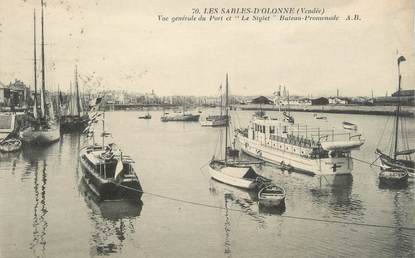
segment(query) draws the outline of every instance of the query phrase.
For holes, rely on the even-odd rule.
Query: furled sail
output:
[[[409,155],[415,153],[415,149],[408,149],[410,150],[405,150],[396,152],[396,155]]]

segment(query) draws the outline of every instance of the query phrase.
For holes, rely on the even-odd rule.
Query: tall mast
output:
[[[41,98],[41,105],[42,117],[44,118],[46,113],[45,94],[45,69],[44,42],[44,4],[43,0],[41,0],[41,8],[42,6],[41,13],[41,51],[42,71],[42,79]]]
[[[223,100],[222,87],[222,83],[220,86],[220,116],[222,119],[223,109]]]
[[[229,124],[228,113],[228,75],[226,72],[226,81],[225,98],[225,115],[226,119],[225,136],[225,165],[227,162],[227,156],[228,138],[228,128]]]
[[[407,60],[402,56],[401,55],[398,59],[398,98],[398,102],[396,110],[395,129],[395,134],[394,153],[394,159],[396,159],[397,155],[398,137],[399,125],[400,107],[400,99],[401,83],[400,64],[400,62],[405,61]]]
[[[77,113],[78,117],[80,117],[80,107],[79,90],[78,81],[77,66],[75,68],[75,81],[76,93],[76,97]]]
[[[38,117],[37,110],[37,63],[36,44],[36,17],[35,8],[34,10],[34,49],[34,108],[33,106],[34,117],[36,118]]]
[[[288,113],[290,116],[290,104],[289,91],[287,91],[288,99]]]

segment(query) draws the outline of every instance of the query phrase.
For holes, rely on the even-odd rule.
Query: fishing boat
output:
[[[41,1],[42,9],[42,15],[41,19],[42,31],[41,53],[42,67],[42,86],[40,90],[40,113],[38,109],[37,88],[36,50],[36,17],[34,13],[34,87],[35,85],[34,94],[33,116],[28,119],[30,125],[20,131],[20,137],[24,143],[39,145],[49,144],[60,140],[60,129],[59,122],[55,116],[52,100],[46,95],[45,80],[45,69],[44,34],[44,5],[43,0]]]
[[[143,116],[140,116],[137,118],[142,119],[151,119],[152,117],[148,111],[147,110],[147,114]]]
[[[169,122],[173,121],[178,122],[195,122],[199,121],[200,114],[195,115],[190,113],[187,113],[186,114],[184,104],[183,106],[183,111],[179,113],[175,114],[172,115],[168,113],[164,113],[161,117],[161,121],[164,122]]]
[[[260,189],[258,193],[258,204],[261,205],[271,207],[278,207],[285,206],[285,190],[281,187],[278,186],[274,184],[267,184]]]
[[[345,120],[342,124],[344,129],[349,130],[357,130],[357,125],[346,121]]]
[[[294,124],[289,123],[283,120],[276,119],[265,116],[261,117],[253,116],[249,124],[248,128],[235,130],[236,145],[245,153],[261,160],[275,164],[283,168],[289,167],[293,172],[298,172],[312,175],[325,176],[345,175],[350,174],[353,169],[353,162],[350,151],[358,149],[364,144],[364,139],[361,139],[361,135],[341,132],[337,133],[334,129],[328,130],[324,130],[320,128],[312,128],[306,125]]]
[[[224,159],[217,159],[214,155],[212,159],[209,163],[208,169],[211,177],[216,180],[226,184],[245,189],[253,189],[257,187],[261,183],[269,180],[257,174],[254,169],[249,163],[241,161],[231,160],[228,159],[228,130],[229,122],[227,119],[225,129],[225,140],[224,155]],[[226,73],[226,90],[225,117],[228,118],[228,76]]]
[[[102,200],[129,199],[140,199],[142,194],[142,188],[140,182],[133,166],[134,162],[130,156],[124,154],[116,144],[112,143],[106,144],[104,138],[111,134],[105,131],[105,112],[99,114],[94,111],[99,109],[95,108],[90,115],[91,121],[90,125],[84,131],[90,140],[92,139],[92,143],[80,149],[80,162],[85,178],[86,182],[92,191]],[[94,125],[97,123],[99,118],[101,118],[102,124],[102,131],[101,136],[102,140],[102,144],[97,144],[95,141]]]
[[[229,118],[228,118],[224,115],[223,114],[223,98],[221,90],[222,90],[222,84],[219,89],[220,99],[220,114],[218,115],[209,115],[201,117],[199,121],[201,125],[202,126],[213,127],[226,126],[226,122],[227,122]]]
[[[72,131],[82,132],[88,124],[88,114],[84,113],[83,106],[81,103],[81,98],[79,92],[78,78],[77,65],[75,68],[75,88],[73,93],[72,87],[72,83],[70,86],[70,95],[69,102],[67,106],[66,114],[62,114],[60,121],[61,130],[64,132],[74,132]]]
[[[327,120],[327,118],[328,117],[324,116],[318,114],[314,114],[314,118],[318,120]]]
[[[408,136],[408,132],[405,125],[404,117],[401,116],[401,103],[400,99],[401,93],[401,81],[402,77],[400,73],[400,63],[406,60],[404,56],[400,56],[397,61],[398,65],[398,101],[396,107],[395,117],[391,140],[388,145],[389,153],[383,152],[379,147],[374,151],[381,163],[381,168],[389,172],[381,173],[379,176],[383,180],[390,178],[391,181],[396,181],[397,174],[401,175],[399,181],[408,179],[405,174],[409,173],[412,177],[415,172],[415,164],[411,155],[415,153],[415,149],[409,145]]]

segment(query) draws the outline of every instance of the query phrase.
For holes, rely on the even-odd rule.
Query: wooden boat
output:
[[[212,178],[220,182],[237,187],[244,189],[254,189],[266,179],[256,173],[252,166],[248,164],[243,164],[235,162],[228,162],[217,160],[212,159],[209,163],[209,172]]]
[[[224,126],[226,125],[226,121],[228,121],[228,120],[225,116],[221,115],[208,115],[210,116],[203,117],[201,118],[199,122],[200,122],[201,126],[214,127]]]
[[[147,111],[147,114],[143,116],[140,116],[137,118],[142,119],[151,119],[152,117]]]
[[[349,130],[357,130],[357,125],[349,122],[344,121],[342,124],[344,129]]]
[[[320,120],[327,120],[327,117],[326,116],[322,116],[318,114],[314,114],[314,118]]]
[[[67,107],[66,113],[61,115],[60,120],[60,125],[62,132],[82,132],[87,126],[89,121],[88,116],[84,111],[83,105],[81,105],[81,99],[79,94],[78,75],[77,71],[77,67],[75,67],[75,89],[72,93],[72,83],[70,86],[70,98]]]
[[[105,131],[105,112],[101,115],[91,114],[91,125],[84,130],[88,137],[92,138],[92,144],[80,149],[80,162],[85,178],[86,182],[92,191],[102,200],[129,199],[140,199],[142,195],[142,187],[133,166],[134,161],[129,156],[125,155],[117,145],[113,143],[109,144],[105,144],[105,137],[110,134]],[[94,132],[93,126],[98,122],[96,119],[102,116],[102,132],[101,134],[102,142],[101,146],[95,143]]]
[[[405,173],[409,173],[413,176],[415,172],[415,163],[411,156],[411,155],[415,153],[415,149],[410,147],[409,144],[408,137],[406,127],[401,125],[402,121],[406,117],[401,117],[401,106],[400,99],[398,100],[396,107],[395,118],[392,137],[393,141],[392,146],[388,146],[387,149],[391,150],[389,154],[384,153],[378,147],[375,151],[375,154],[379,157],[377,157],[381,162],[381,168],[389,172],[382,173],[383,171],[379,174],[379,178],[382,178],[383,182],[389,178],[392,183],[393,182],[407,180],[408,176],[405,176]],[[398,99],[401,94],[401,84],[400,63],[407,60],[404,58],[406,57],[400,56],[397,61],[398,67],[398,93],[397,91]],[[398,141],[401,136],[401,145]],[[398,150],[398,148],[404,148],[404,150]],[[392,172],[388,171],[392,169]]]
[[[229,118],[224,115],[223,114],[224,105],[223,107],[222,88],[222,84],[219,89],[220,95],[220,113],[217,115],[211,115],[205,116],[200,118],[199,123],[200,121],[201,126],[214,127],[226,126],[227,121],[229,121]]]
[[[15,113],[0,113],[0,151],[3,152],[14,152],[20,150],[22,146],[22,143],[19,138],[18,140],[17,133],[19,129],[19,123],[17,122],[16,115]]]
[[[281,187],[278,186],[274,184],[266,184],[259,190],[258,195],[258,204],[260,205],[272,207],[279,207],[285,205],[285,190]]]
[[[169,122],[173,121],[180,122],[191,122],[191,121],[195,122],[199,121],[199,119],[200,115],[195,115],[191,114],[181,113],[182,114],[172,115],[164,115],[161,117],[161,121],[164,122]]]
[[[213,157],[208,166],[210,175],[212,178],[223,183],[237,187],[245,189],[252,189],[257,188],[258,184],[269,180],[257,174],[252,166],[248,162],[234,161],[228,160],[228,128],[229,124],[226,120],[225,135],[225,146],[224,150],[225,156],[223,160]],[[226,96],[225,113],[225,117],[228,118],[228,76],[226,73]]]
[[[52,100],[47,98],[45,86],[45,71],[44,48],[44,38],[43,29],[44,25],[43,21],[44,5],[43,0],[41,1],[42,9],[42,35],[41,50],[42,70],[42,86],[40,90],[40,106],[41,112],[38,111],[37,86],[36,43],[36,17],[34,14],[34,94],[33,117],[27,121],[31,123],[29,126],[21,130],[20,137],[23,142],[31,144],[42,145],[49,144],[58,141],[60,138],[60,127],[59,122],[56,118],[54,113]]]
[[[17,138],[11,138],[1,141],[0,142],[0,151],[3,152],[15,152],[20,150],[22,146],[22,141]]]
[[[396,168],[388,168],[390,169],[386,169],[380,172],[379,177],[380,183],[389,184],[389,183],[396,184],[403,183],[407,182],[409,176],[408,172],[404,169]]]

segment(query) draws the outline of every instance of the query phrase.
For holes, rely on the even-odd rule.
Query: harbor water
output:
[[[100,202],[93,196],[84,183],[78,160],[79,148],[86,144],[85,136],[77,134],[63,134],[61,141],[44,148],[26,146],[18,153],[0,154],[0,257],[93,257],[106,255],[112,257],[415,257],[415,232],[414,177],[410,178],[408,184],[399,187],[381,186],[378,178],[379,168],[356,160],[351,177],[345,177],[334,185],[328,185],[322,180],[301,174],[284,172],[271,165],[256,166],[257,172],[270,178],[286,190],[286,210],[265,210],[258,207],[255,194],[243,191],[214,181],[209,177],[206,166],[218,146],[220,128],[201,127],[197,122],[172,122],[164,123],[160,121],[161,112],[153,111],[151,120],[137,119],[145,112],[127,111],[106,112],[106,126],[112,135],[104,140],[116,142],[119,147],[136,161],[135,166],[144,191],[141,204],[122,201]],[[312,113],[293,113],[297,122],[311,127],[336,128],[342,131],[342,122],[347,121],[358,125],[358,132],[367,140],[360,150],[351,153],[354,158],[371,163],[375,159],[374,150],[381,145],[378,140],[383,136],[386,143],[393,129],[384,125],[393,121],[394,117],[338,114],[327,114],[327,120],[315,120]],[[247,126],[253,111],[232,111],[233,126]],[[410,134],[408,138],[412,145],[415,138],[415,120],[408,118],[406,125]],[[267,112],[271,116],[277,112]]]

